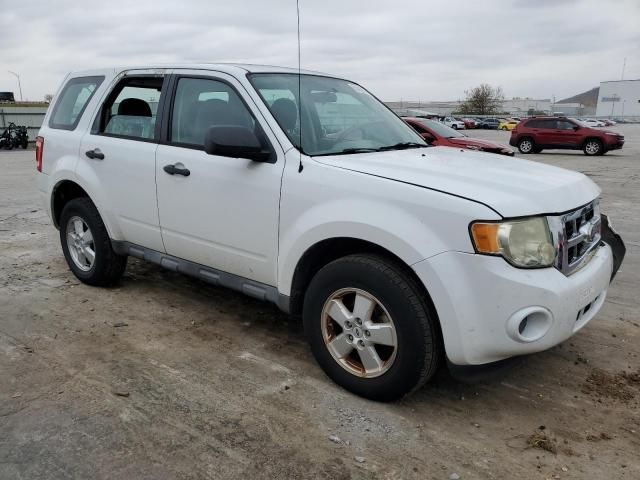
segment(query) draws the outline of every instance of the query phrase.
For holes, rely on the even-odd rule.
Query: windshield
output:
[[[464,137],[465,135],[454,129],[450,127],[439,122],[432,120],[419,118],[418,121],[438,135],[447,138],[451,138]]]
[[[382,103],[358,85],[344,80],[319,76],[294,74],[279,73],[249,74],[250,80],[293,145],[304,153],[311,156],[320,155],[347,154],[408,148],[428,147],[424,140]],[[300,113],[302,128],[299,123],[298,107],[301,103],[302,108]],[[302,103],[298,94],[300,88]]]

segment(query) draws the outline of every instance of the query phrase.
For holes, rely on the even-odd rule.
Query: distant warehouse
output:
[[[634,80],[605,81],[600,84],[597,106],[596,117],[602,117],[619,118],[634,121],[640,121],[640,79]]]

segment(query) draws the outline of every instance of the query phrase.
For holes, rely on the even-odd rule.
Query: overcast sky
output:
[[[302,39],[302,67],[329,72],[360,82],[384,100],[454,100],[464,98],[464,91],[483,82],[503,87],[505,95],[560,99],[586,90],[605,80],[620,79],[623,61],[627,57],[625,78],[640,78],[640,1],[556,0],[443,1],[429,0],[300,0]],[[107,66],[167,62],[232,61],[297,66],[295,0],[81,0],[1,0],[0,7],[0,91],[18,91],[16,80],[6,70],[20,73],[24,98],[40,100],[48,93],[54,93],[67,71]]]

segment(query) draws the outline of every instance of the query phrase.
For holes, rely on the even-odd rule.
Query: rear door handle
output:
[[[171,175],[181,175],[186,177],[190,175],[190,170],[181,166],[182,164],[170,164],[163,167],[163,170],[167,173]]]
[[[88,150],[90,151],[85,152],[85,154],[88,158],[93,159],[103,160],[105,157],[104,155],[99,148],[95,148],[92,150]]]

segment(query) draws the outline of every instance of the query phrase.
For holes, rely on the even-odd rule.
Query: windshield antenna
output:
[[[302,158],[302,136],[301,113],[302,100],[301,95],[301,53],[300,30],[300,15],[299,0],[296,0],[297,19],[297,23],[298,63],[298,109],[299,143],[299,163],[298,172],[301,173],[303,169]]]

